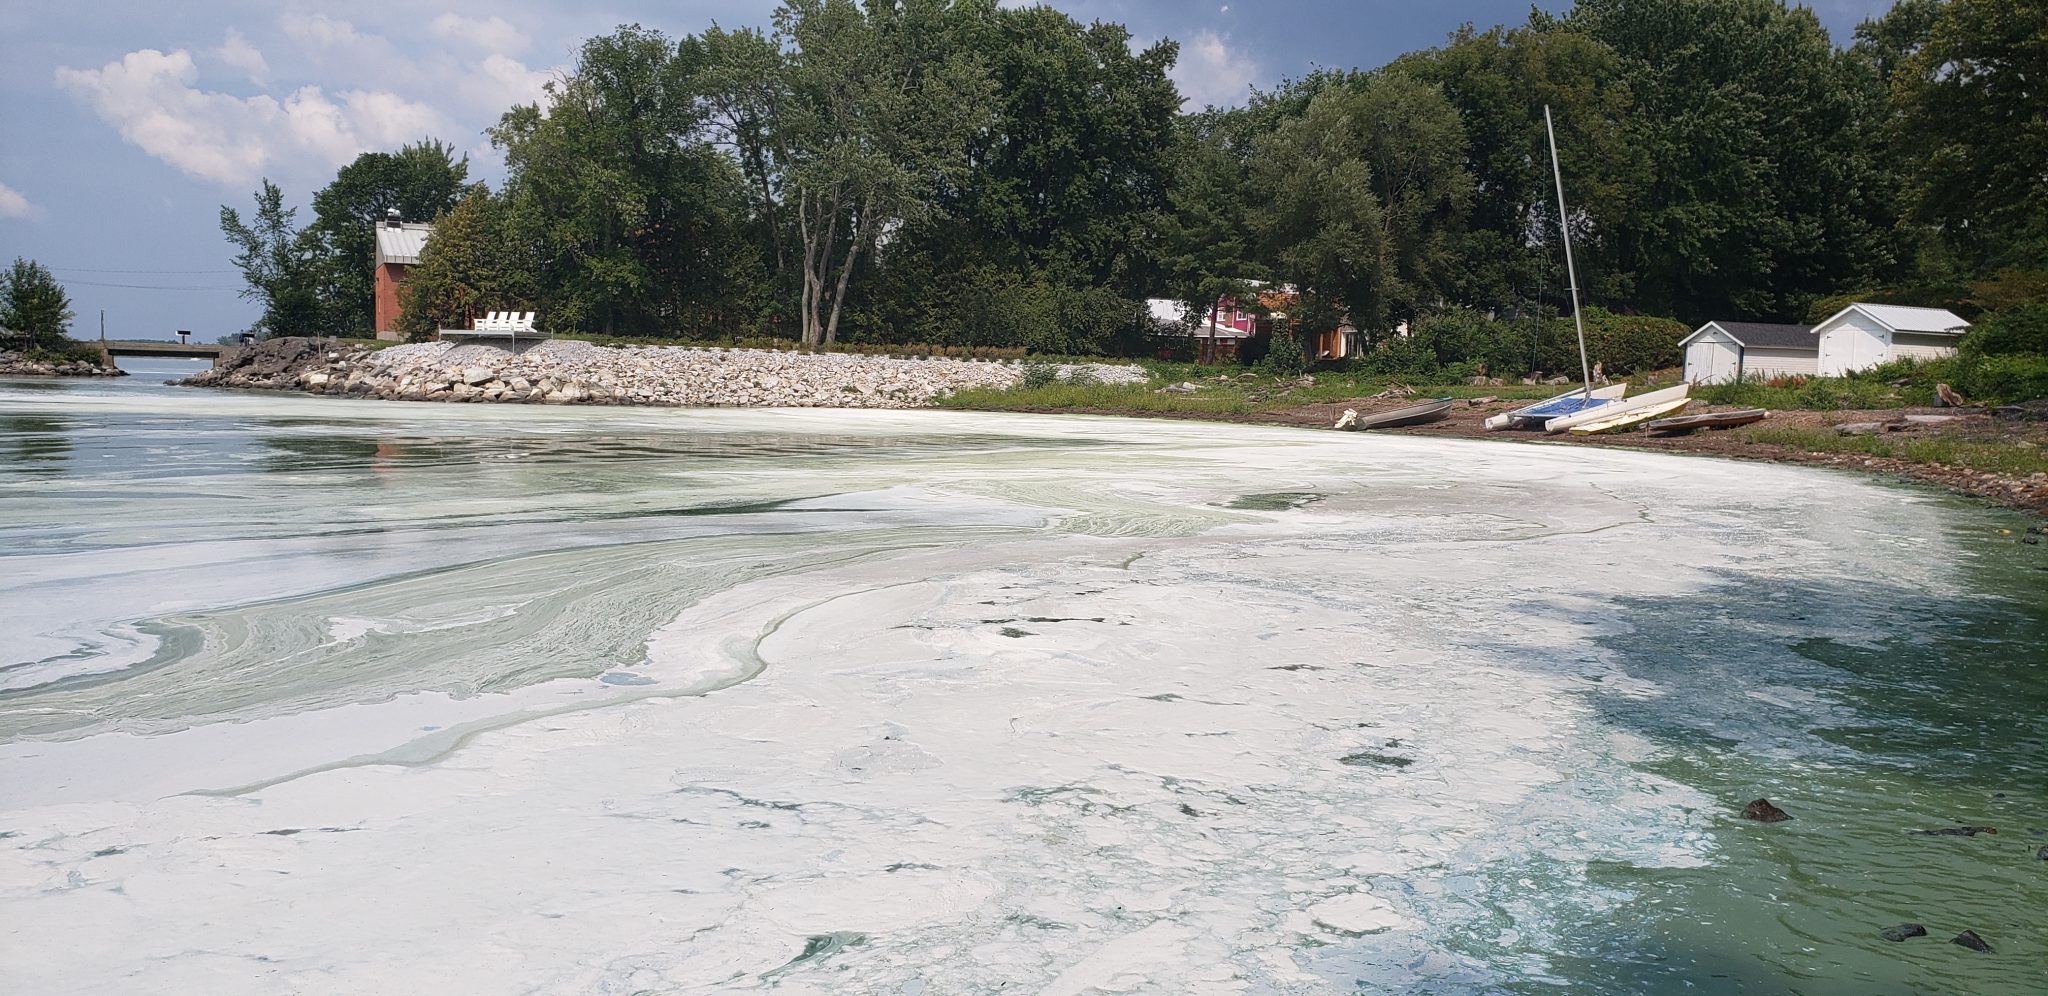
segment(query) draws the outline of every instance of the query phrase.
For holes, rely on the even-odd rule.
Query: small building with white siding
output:
[[[1813,332],[1818,341],[1818,374],[1825,376],[1841,376],[1899,359],[1931,359],[1955,354],[1957,341],[1968,328],[1968,323],[1946,309],[1855,303],[1814,327]]]
[[[1679,343],[1684,351],[1684,379],[1693,384],[1717,384],[1795,375],[1814,376],[1818,371],[1819,345],[1813,330],[1807,326],[1741,322],[1716,321],[1707,323]]]

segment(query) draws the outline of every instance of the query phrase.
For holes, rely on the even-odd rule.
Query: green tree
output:
[[[743,232],[746,208],[739,172],[732,162],[700,139],[704,113],[698,96],[705,46],[694,38],[675,43],[660,33],[631,25],[585,43],[573,73],[549,89],[544,106],[515,107],[492,132],[494,142],[506,151],[508,208],[514,229],[541,246],[544,264],[539,275],[545,307],[556,325],[615,334],[667,334],[691,324],[732,323],[755,309],[747,303],[765,281]]]
[[[397,152],[365,152],[337,172],[335,179],[312,197],[313,220],[305,230],[330,328],[364,336],[374,329],[374,226],[384,221],[388,210],[396,209],[405,221],[428,221],[450,210],[462,196],[468,173],[467,155],[458,158],[453,147],[431,139],[401,147]]]
[[[1895,151],[1909,163],[1908,195],[1914,220],[1933,225],[1969,266],[1981,273],[2002,266],[2048,265],[2048,123],[2048,4],[2040,0],[1950,0],[1941,6],[1921,45],[1911,51],[1890,83],[1898,109]]]
[[[1867,134],[1879,124],[1864,117],[1856,61],[1835,48],[1811,10],[1772,0],[1583,0],[1556,26],[1588,35],[1618,54],[1632,99],[1629,144],[1652,180],[1621,216],[1609,219],[1612,265],[1634,274],[1633,308],[1692,316],[1792,317],[1817,293],[1857,284],[1888,265],[1886,233],[1892,206],[1879,196]],[[1571,190],[1577,148],[1561,147]]]
[[[415,336],[428,334],[439,328],[464,328],[488,311],[536,310],[538,295],[534,252],[530,243],[523,241],[507,204],[481,184],[472,185],[453,209],[437,218],[434,235],[425,246],[402,291],[399,330]],[[542,323],[552,320],[545,309],[539,309]]]
[[[775,34],[706,32],[706,50],[727,60],[706,72],[708,104],[720,111],[712,123],[716,136],[741,151],[740,162],[783,223],[794,228],[785,252],[798,277],[800,335],[806,344],[834,343],[855,270],[872,253],[883,232],[916,223],[931,211],[937,189],[957,182],[967,163],[967,141],[989,121],[990,87],[987,69],[964,40],[964,20],[986,12],[986,3],[957,4],[946,0],[898,0],[860,5],[850,0],[788,0],[774,14]]]
[[[280,189],[266,178],[255,196],[257,210],[246,224],[236,210],[226,206],[220,207],[219,224],[227,239],[238,251],[232,262],[242,273],[247,286],[240,292],[241,298],[260,302],[264,311],[250,330],[261,336],[302,335],[326,331],[313,252],[295,224],[296,208],[284,208]]]
[[[1627,300],[1633,289],[1633,275],[1616,260],[1617,224],[1652,182],[1647,165],[1635,153],[1629,128],[1631,96],[1618,54],[1597,39],[1550,25],[1481,31],[1464,26],[1441,48],[1402,56],[1388,69],[1436,85],[1459,113],[1466,139],[1464,166],[1475,184],[1467,232],[1456,250],[1460,260],[1449,296],[1462,303],[1484,308],[1525,309],[1533,302],[1562,303],[1567,280],[1557,236],[1558,220],[1544,120],[1545,107],[1554,112],[1560,150],[1566,162],[1575,249],[1588,298]]]
[[[1458,113],[1435,87],[1400,74],[1375,74],[1324,90],[1311,99],[1303,116],[1285,122],[1260,142],[1250,173],[1265,199],[1252,211],[1252,225],[1266,247],[1274,275],[1298,289],[1299,313],[1289,312],[1309,333],[1332,329],[1348,321],[1373,341],[1440,300],[1453,279],[1458,242],[1474,187],[1462,164],[1466,144]]]
[[[0,274],[0,331],[15,348],[47,348],[62,345],[68,336],[71,323],[75,317],[65,290],[48,269],[38,262],[17,257],[4,274]]]

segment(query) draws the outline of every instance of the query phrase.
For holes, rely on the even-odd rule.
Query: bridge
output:
[[[155,340],[107,340],[102,344],[111,356],[171,357],[184,358],[213,358],[229,347],[213,344],[184,343]]]

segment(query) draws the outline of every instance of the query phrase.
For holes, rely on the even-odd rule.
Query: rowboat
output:
[[[1355,431],[1416,425],[1437,421],[1445,418],[1455,399],[1443,398],[1391,410],[1359,416],[1346,424],[1339,422],[1342,427]]]
[[[1657,418],[1674,414],[1687,406],[1691,402],[1688,397],[1636,410],[1610,414],[1605,417],[1570,427],[1568,431],[1574,435],[1589,435],[1625,431]]]
[[[1552,418],[1545,423],[1544,432],[1551,434],[1562,433],[1573,427],[1627,413],[1658,406],[1688,398],[1690,384],[1681,384],[1676,386],[1620,400],[1612,401],[1604,405],[1575,414]]]
[[[1644,427],[1649,434],[1663,436],[1686,434],[1701,428],[1723,429],[1752,424],[1766,418],[1770,412],[1764,409],[1739,410],[1689,415],[1651,421]]]
[[[1513,411],[1489,417],[1484,423],[1485,429],[1499,430],[1523,426],[1529,423],[1540,424],[1551,418],[1576,413],[1604,405],[1623,396],[1629,384],[1624,382],[1593,389],[1590,393],[1582,389],[1576,389]]]

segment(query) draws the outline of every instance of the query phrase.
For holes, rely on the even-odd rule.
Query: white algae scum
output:
[[[1475,991],[1557,983],[1570,928],[1622,908],[1633,896],[1593,869],[1709,869],[1721,851],[1723,801],[1655,772],[1667,749],[1604,718],[1602,703],[1667,695],[1601,639],[1627,633],[1616,600],[1684,596],[1741,577],[1908,575],[1928,592],[1952,588],[1939,504],[1822,473],[1631,454],[1183,424],[927,413],[413,408],[320,399],[106,393],[57,397],[0,393],[8,412],[79,427],[78,449],[55,464],[6,464],[0,672],[0,990],[25,993],[808,992],[826,993]]]

